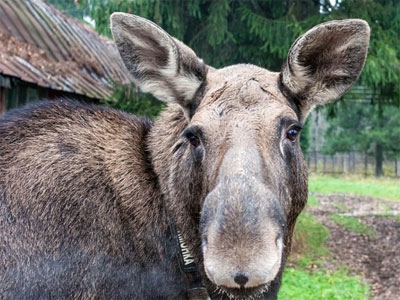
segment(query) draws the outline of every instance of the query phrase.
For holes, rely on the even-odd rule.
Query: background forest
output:
[[[396,160],[395,176],[399,175],[397,161],[400,157],[400,35],[400,1],[396,0],[190,0],[173,0],[169,1],[157,0],[77,0],[73,1],[55,0],[47,0],[78,19],[89,21],[99,33],[111,37],[109,26],[109,17],[112,12],[117,11],[133,13],[152,20],[170,33],[192,47],[207,64],[217,67],[238,63],[252,63],[275,71],[279,71],[291,44],[297,37],[316,24],[333,19],[354,18],[362,18],[370,24],[372,31],[369,53],[365,68],[356,87],[340,101],[326,109],[322,114],[325,119],[327,115],[328,130],[323,133],[325,142],[323,148],[315,150],[330,155],[337,153],[355,152],[364,154],[367,160],[370,155],[375,162],[375,176],[381,176],[384,172],[383,163],[385,159]],[[162,104],[147,95],[137,95],[135,88],[118,86],[108,103],[122,109],[154,117],[162,108]],[[302,146],[305,154],[309,149],[308,123],[302,135]]]

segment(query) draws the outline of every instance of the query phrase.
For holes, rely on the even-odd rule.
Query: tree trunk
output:
[[[376,177],[379,177],[383,175],[383,150],[384,150],[382,145],[378,143],[376,146],[376,154],[375,152],[376,158]]]
[[[314,150],[314,171],[317,172],[317,152],[318,151]]]
[[[368,155],[369,154],[365,153],[364,168],[365,176],[369,175],[368,174]]]

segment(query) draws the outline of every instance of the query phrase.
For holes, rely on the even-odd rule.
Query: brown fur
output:
[[[170,217],[175,222],[198,265],[203,281],[212,299],[276,299],[285,262],[290,250],[291,239],[296,219],[305,204],[307,196],[307,173],[296,133],[312,107],[332,101],[350,87],[361,72],[368,45],[369,29],[365,22],[357,20],[327,23],[313,29],[295,42],[281,73],[275,73],[250,65],[238,65],[216,70],[206,65],[186,46],[174,39],[153,23],[133,15],[113,14],[112,29],[123,60],[138,86],[170,104],[153,126],[148,120],[110,109],[65,100],[39,103],[11,112],[0,119],[0,299],[46,299],[50,298],[89,299],[186,299],[188,285],[178,266],[176,240],[169,227]]]

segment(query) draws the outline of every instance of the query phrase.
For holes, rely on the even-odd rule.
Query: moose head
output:
[[[327,22],[313,28],[297,39],[289,50],[287,58],[279,74],[250,64],[240,64],[218,69],[208,66],[188,47],[151,22],[139,17],[122,13],[114,13],[111,18],[113,35],[123,60],[136,85],[146,92],[151,93],[160,100],[168,103],[168,107],[156,123],[150,136],[150,148],[156,172],[159,176],[167,207],[201,268],[209,290],[240,299],[256,295],[276,294],[285,262],[290,250],[292,235],[296,219],[306,203],[307,195],[307,173],[299,142],[300,133],[307,116],[313,108],[333,101],[345,93],[357,80],[365,62],[369,40],[369,27],[365,21],[354,19]]]

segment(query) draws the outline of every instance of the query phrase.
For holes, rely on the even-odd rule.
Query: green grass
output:
[[[320,259],[330,257],[329,249],[324,245],[329,236],[329,230],[314,218],[311,214],[303,212],[298,219],[294,236],[294,242],[301,245],[301,256],[294,261],[296,268],[288,268],[284,271],[282,285],[280,290],[278,300],[340,300],[344,299],[353,300],[361,300],[370,299],[369,286],[361,282],[361,277],[350,276],[346,270],[340,269],[333,272],[329,272],[323,269],[323,263],[320,263]],[[318,265],[317,271],[310,271],[314,265]]]
[[[384,199],[400,201],[400,179],[380,178],[343,177],[312,175],[309,179],[309,188],[310,192],[329,194],[336,193],[343,193],[367,196]]]
[[[375,230],[355,217],[347,216],[343,216],[336,214],[330,216],[330,219],[336,223],[344,227],[353,232],[354,232],[374,237],[376,234]]]
[[[343,269],[334,271],[333,273],[329,273],[326,271],[320,270],[312,273],[305,271],[292,268],[287,268],[284,273],[283,277],[282,286],[280,290],[278,299],[281,300],[337,300],[361,300],[370,299],[370,293],[368,285],[361,283],[361,277],[349,276],[347,271]]]
[[[294,261],[296,265],[300,267],[307,268],[312,264],[316,264],[321,258],[329,256],[329,251],[325,244],[325,243],[328,238],[329,234],[329,230],[314,218],[311,214],[303,212],[298,218],[294,235],[293,239],[295,244],[301,248],[301,256]]]
[[[310,195],[308,196],[307,205],[308,205],[312,207],[318,206],[319,204],[319,200],[317,199],[318,198],[312,195]]]
[[[393,216],[385,216],[388,217],[392,218],[398,222],[400,222],[400,215],[397,215]]]
[[[340,212],[346,212],[348,209],[346,205],[344,203],[340,202],[338,202],[334,203],[334,204],[337,209],[339,209]]]

